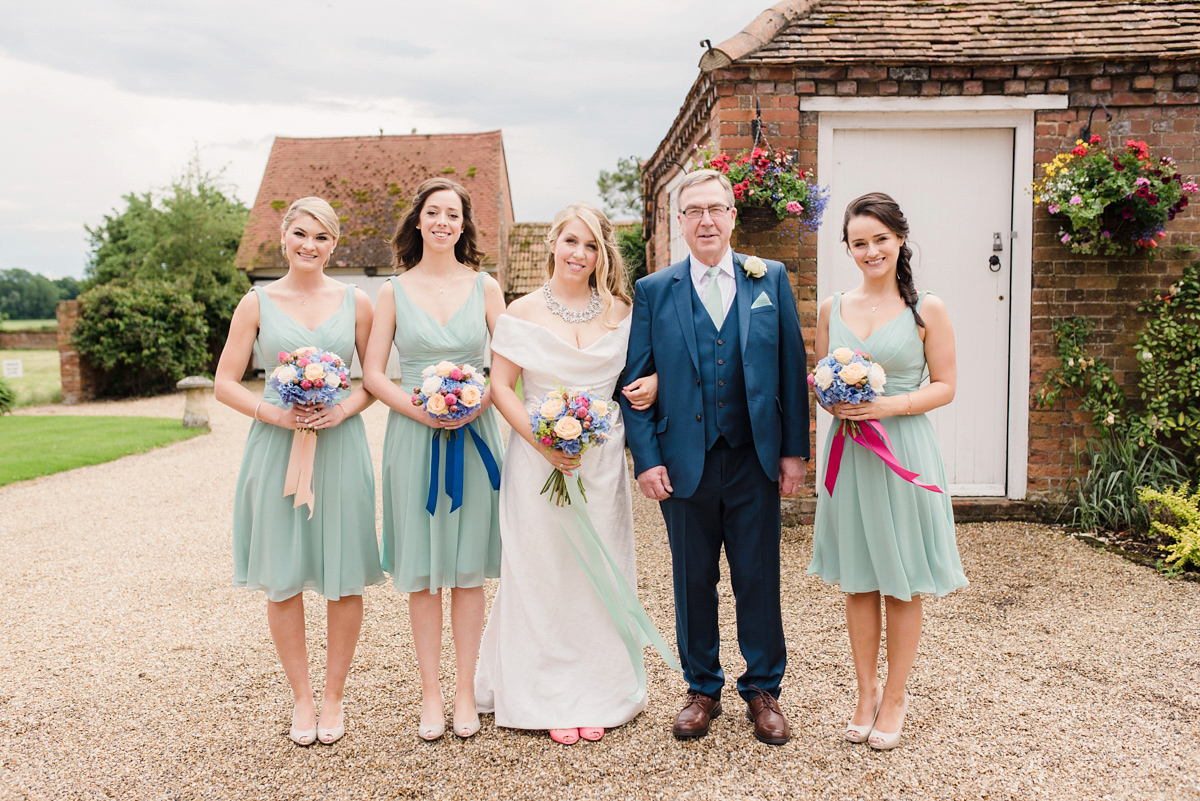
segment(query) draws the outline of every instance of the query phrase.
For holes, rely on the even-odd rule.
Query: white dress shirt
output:
[[[728,249],[717,266],[722,270],[716,277],[721,292],[725,318],[728,315],[736,294],[736,281],[734,271],[733,254],[732,249]],[[695,290],[699,298],[704,300],[710,278],[707,273],[710,267],[697,260],[694,255],[689,255],[690,263],[690,273]]]

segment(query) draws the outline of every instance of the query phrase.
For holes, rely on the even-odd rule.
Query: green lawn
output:
[[[12,331],[17,330],[57,330],[57,321],[54,319],[35,319],[33,320],[4,320],[0,321],[0,330]]]
[[[6,379],[17,393],[17,407],[59,402],[61,398],[61,380],[59,364],[59,352],[55,350],[0,350],[0,360],[20,359],[22,363],[23,376]]]
[[[185,429],[178,419],[162,418],[105,416],[10,416],[0,417],[0,439],[6,446],[0,450],[0,486],[19,481],[85,466],[103,463],[131,454],[143,452],[207,432],[203,429]]]

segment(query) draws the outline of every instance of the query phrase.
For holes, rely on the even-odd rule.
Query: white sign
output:
[[[23,364],[21,359],[8,359],[3,361],[3,376],[7,378],[14,377],[23,377]]]

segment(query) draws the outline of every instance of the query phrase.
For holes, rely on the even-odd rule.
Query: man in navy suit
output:
[[[794,298],[783,264],[732,253],[729,243],[736,215],[732,186],[722,173],[701,169],[686,176],[679,189],[679,219],[691,255],[667,269],[641,278],[636,287],[624,383],[658,371],[659,387],[656,405],[638,413],[622,398],[629,444],[640,489],[647,497],[660,501],[672,554],[678,650],[689,690],[685,705],[675,719],[672,732],[680,740],[705,736],[712,719],[720,715],[724,677],[719,658],[718,604],[719,558],[724,546],[735,598],[738,641],[748,669],[737,681],[757,738],[766,744],[785,744],[791,735],[778,701],[787,660],[780,601],[780,496],[793,496],[803,483],[809,451],[809,418],[805,355]]]

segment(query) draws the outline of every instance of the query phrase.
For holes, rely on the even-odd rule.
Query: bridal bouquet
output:
[[[427,367],[422,371],[423,380],[421,386],[413,390],[411,401],[414,406],[423,407],[430,416],[441,419],[459,420],[469,416],[479,409],[483,399],[484,387],[482,377],[476,368],[468,364],[456,365],[446,360]]]
[[[281,400],[288,404],[309,404],[320,403],[331,405],[338,401],[339,393],[350,388],[349,370],[338,354],[319,350],[315,347],[305,346],[291,352],[279,351],[278,358],[280,364],[271,374],[268,380],[270,387],[277,392]]]
[[[543,397],[530,415],[532,430],[536,441],[543,446],[560,451],[570,456],[578,456],[591,447],[608,440],[617,406],[611,399],[593,394],[585,389],[556,387]],[[541,490],[542,495],[550,491],[550,499],[560,506],[571,504],[563,473],[554,469]],[[585,502],[587,502],[581,476],[576,481]]]
[[[819,361],[815,369],[808,377],[808,382],[813,387],[822,406],[831,406],[837,403],[858,403],[871,402],[881,393],[886,382],[886,375],[882,366],[871,361],[869,354],[841,346]]]

